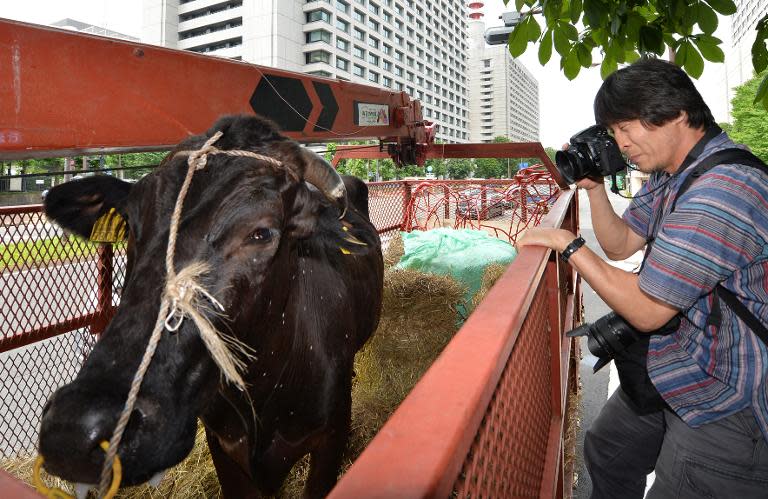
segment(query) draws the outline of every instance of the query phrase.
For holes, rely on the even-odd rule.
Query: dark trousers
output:
[[[655,469],[656,477],[648,495],[649,499],[694,498],[768,498],[768,446],[758,427],[750,409],[698,428],[690,428],[670,410],[640,417],[628,406],[617,390],[607,402],[592,426],[586,433],[584,448],[585,461],[593,484],[592,499],[612,498],[621,499],[643,498],[647,475]]]

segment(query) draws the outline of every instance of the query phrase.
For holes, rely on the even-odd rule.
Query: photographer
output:
[[[608,76],[597,93],[594,105],[596,122],[611,131],[620,151],[641,171],[651,174],[649,182],[637,193],[621,218],[614,213],[601,178],[582,177],[575,184],[587,191],[595,235],[605,254],[612,260],[623,260],[647,245],[645,259],[638,275],[607,264],[566,229],[531,228],[517,246],[539,245],[557,250],[636,335],[646,340],[641,369],[661,404],[655,408],[629,395],[638,388],[627,386],[636,373],[623,372],[621,356],[615,356],[622,387],[611,396],[585,437],[584,454],[593,485],[593,498],[643,498],[647,474],[655,469],[656,477],[648,498],[685,497],[768,498],[768,352],[763,333],[768,322],[768,170],[731,161],[715,164],[684,181],[708,157],[737,147],[715,123],[711,112],[687,75],[676,65],[655,59],[643,59]],[[663,329],[675,318],[680,320],[669,332]]]

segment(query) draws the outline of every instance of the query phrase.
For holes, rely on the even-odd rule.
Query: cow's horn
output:
[[[306,153],[307,164],[303,179],[319,189],[323,194],[341,210],[341,214],[340,218],[343,218],[347,208],[347,200],[346,189],[342,179],[337,172],[331,165],[315,152],[305,149]]]

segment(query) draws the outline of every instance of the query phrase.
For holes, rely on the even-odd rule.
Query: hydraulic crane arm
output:
[[[391,92],[379,87],[297,73],[189,52],[106,38],[0,19],[0,159],[8,159],[167,149],[189,135],[203,133],[221,114],[256,113],[274,120],[287,136],[302,142],[318,142],[378,139],[397,163],[423,163],[423,152],[435,139],[432,123],[423,120],[420,103],[403,92]]]

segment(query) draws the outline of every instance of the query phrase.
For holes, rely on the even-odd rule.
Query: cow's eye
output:
[[[272,239],[273,235],[272,230],[265,228],[257,228],[251,235],[251,239],[258,242],[268,242]]]

